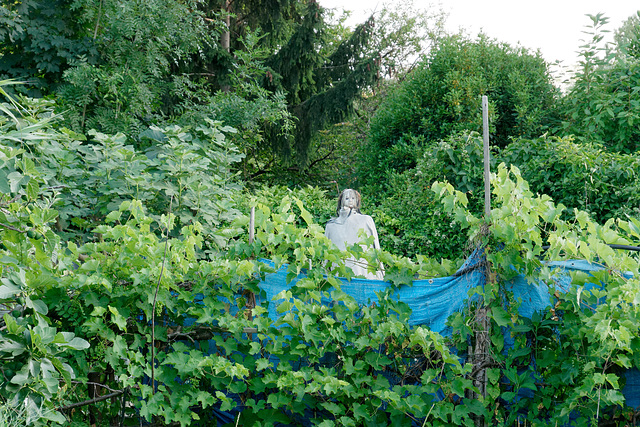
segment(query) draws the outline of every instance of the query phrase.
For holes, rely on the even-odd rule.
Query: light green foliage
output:
[[[0,142],[0,165],[2,188],[0,195],[0,301],[0,369],[2,377],[0,384],[0,403],[7,423],[22,421],[28,424],[39,424],[42,419],[63,424],[64,418],[56,409],[65,396],[77,371],[72,366],[75,350],[86,350],[89,346],[88,342],[56,324],[48,317],[50,301],[43,294],[54,285],[63,273],[58,264],[61,253],[60,238],[51,228],[58,215],[53,206],[55,198],[51,190],[46,188],[48,176],[37,166],[24,150]],[[53,135],[42,132],[47,122],[32,122],[32,117],[18,118],[14,116],[8,120],[13,124],[3,123],[2,141],[22,140],[39,141]],[[6,113],[7,103],[1,106]]]
[[[595,223],[585,211],[574,210],[570,221],[548,195],[536,196],[516,167],[499,166],[492,178],[494,200],[489,231],[473,205],[477,181],[478,134],[448,138],[430,147],[433,158],[423,157],[416,170],[432,179],[448,178],[465,192],[456,191],[451,183],[435,183],[428,197],[427,184],[406,174],[394,176],[394,188],[410,188],[398,211],[421,212],[427,204],[443,213],[435,218],[447,228],[454,219],[485,252],[490,270],[485,288],[471,290],[469,310],[450,318],[452,335],[447,339],[422,326],[409,326],[410,309],[393,298],[393,290],[418,278],[452,274],[456,263],[416,257],[414,261],[379,250],[364,253],[357,244],[342,253],[325,238],[321,224],[334,208],[321,189],[290,190],[267,186],[251,197],[233,191],[230,165],[242,157],[226,135],[234,131],[211,120],[193,128],[170,126],[151,128],[141,138],[154,143],[144,152],[126,144],[129,136],[94,132],[89,143],[67,129],[56,127],[50,101],[10,100],[0,105],[0,187],[0,252],[2,320],[0,327],[0,410],[19,411],[13,420],[30,418],[34,423],[82,423],[91,413],[103,424],[142,419],[158,424],[207,425],[214,404],[223,411],[242,410],[235,422],[246,425],[298,424],[311,412],[313,425],[475,425],[479,418],[496,425],[513,425],[525,419],[534,424],[562,423],[631,422],[634,414],[624,403],[622,370],[640,366],[639,259],[635,254],[613,250],[607,244],[638,244],[640,224],[636,218]],[[371,266],[383,262],[390,293],[380,293],[376,304],[359,305],[343,291],[335,275],[353,277],[342,261],[348,257],[364,257]],[[518,274],[526,275],[532,287],[543,283],[550,286],[548,310],[525,319],[507,285]],[[296,285],[276,296],[279,320],[272,318],[258,283],[278,267],[285,267],[290,278],[304,274]],[[547,260],[585,260],[600,268],[590,275],[574,273],[562,289],[554,280],[559,274]],[[486,364],[479,366],[471,360],[485,313],[489,323]],[[120,392],[117,401],[87,402],[70,412],[63,409],[93,398],[86,386],[92,385]],[[77,242],[57,233],[61,213],[77,232],[84,227],[92,234]],[[248,209],[256,206],[255,241],[247,241]],[[486,368],[486,397],[478,397],[478,374]],[[377,222],[388,228],[398,225],[372,208]],[[15,395],[29,406],[12,406]],[[245,215],[232,211],[236,201]],[[631,157],[610,158],[623,164]]]
[[[312,217],[314,223],[322,225],[335,216],[336,208],[336,201],[339,194],[334,190],[330,195],[325,191],[319,188],[310,186],[306,188],[296,189],[290,189],[284,186],[262,186],[251,191],[245,190],[243,199],[238,201],[238,207],[244,214],[248,214],[251,208],[259,204],[274,210],[279,207],[283,199],[288,198],[300,199],[304,201],[304,208]],[[301,212],[296,204],[291,207],[298,216]],[[301,221],[300,216],[297,220]]]
[[[554,204],[548,196],[534,196],[516,167],[508,169],[503,163],[492,177],[495,205],[491,212],[491,235],[487,256],[496,275],[490,279],[482,293],[491,323],[492,367],[489,371],[488,395],[513,403],[511,409],[493,416],[510,426],[520,417],[515,409],[529,421],[537,419],[550,419],[561,423],[568,422],[570,416],[584,424],[598,420],[620,420],[629,417],[629,411],[620,406],[624,401],[619,367],[637,366],[635,356],[640,349],[635,338],[640,330],[640,312],[636,295],[640,263],[637,255],[631,252],[613,250],[607,244],[630,244],[639,240],[638,220],[611,220],[602,226],[593,222],[585,212],[575,210],[573,223],[562,220],[563,206]],[[519,302],[505,293],[504,285],[517,273],[526,275],[532,285],[546,283],[552,296],[550,310],[525,319],[518,314]],[[436,183],[433,188],[436,192],[445,196],[445,204],[475,235],[485,220],[466,211],[467,198],[448,184]],[[562,286],[556,282],[558,272],[548,266],[546,261],[583,259],[603,268],[590,274],[570,272],[572,281]],[[474,323],[459,314],[451,322],[459,349],[467,348]],[[525,388],[534,392],[531,398],[514,400],[517,393]],[[505,389],[499,379],[504,375],[509,381],[509,388]]]
[[[413,1],[407,1],[395,5],[391,8],[387,6],[375,11],[374,16],[376,22],[372,44],[379,53],[382,59],[381,73],[390,78],[401,76],[415,66],[416,57],[427,52],[437,43],[437,39],[442,36],[445,17],[445,13],[442,8],[438,8],[431,4]]]
[[[432,416],[435,421],[470,420],[470,415],[483,409],[472,404],[454,415],[430,411],[439,388],[460,394],[471,382],[459,379],[452,383],[433,380],[440,375],[460,378],[471,370],[450,353],[443,338],[423,328],[410,328],[407,324],[409,309],[382,293],[378,305],[360,306],[340,290],[340,283],[331,274],[350,275],[341,260],[345,256],[331,244],[300,201],[286,197],[275,211],[258,204],[256,215],[256,240],[252,245],[238,240],[230,259],[198,260],[195,255],[203,240],[199,224],[183,228],[179,236],[166,242],[151,231],[157,227],[171,229],[173,217],[162,217],[159,224],[147,216],[140,201],[126,202],[108,217],[107,224],[96,229],[104,238],[100,242],[68,246],[68,256],[59,261],[63,266],[84,260],[78,269],[68,271],[46,295],[53,302],[48,315],[74,327],[93,344],[78,362],[84,374],[113,372],[112,379],[101,377],[111,389],[128,388],[131,401],[145,418],[190,425],[209,416],[206,408],[219,403],[224,411],[236,407],[228,393],[234,394],[246,405],[239,420],[246,424],[279,422],[294,423],[310,408],[318,414],[315,424],[325,419],[361,425],[393,419],[404,425],[414,417]],[[248,291],[260,294],[256,281],[274,268],[255,260],[261,256],[274,260],[277,267],[286,263],[293,277],[306,268],[307,278],[278,296],[281,321],[269,319],[265,300],[250,311],[247,305]],[[152,371],[148,349],[151,338],[150,322],[155,317],[156,368]],[[405,378],[411,385],[399,383],[390,389],[392,378]],[[113,411],[99,403],[105,422]],[[404,267],[416,273],[422,267],[405,262]],[[154,391],[146,379],[151,376],[160,383]],[[257,328],[253,335],[242,332],[245,327]],[[329,299],[340,303],[328,306],[321,302]],[[422,375],[424,386],[413,384]],[[157,286],[157,306],[152,311]],[[403,398],[409,391],[413,397],[407,401]]]
[[[151,146],[144,151],[129,144],[130,138],[121,133],[111,135],[90,131],[91,141],[67,129],[57,127],[58,118],[51,113],[55,106],[51,101],[25,99],[21,101],[28,114],[12,120],[22,107],[5,104],[5,119],[0,124],[3,133],[0,139],[7,142],[2,147],[11,150],[26,150],[21,161],[34,177],[24,177],[25,173],[7,168],[0,170],[0,177],[6,177],[5,186],[25,185],[32,198],[36,196],[42,184],[49,187],[50,203],[59,210],[58,231],[64,231],[67,238],[88,238],[92,228],[123,201],[135,198],[145,201],[157,216],[170,209],[176,215],[179,228],[197,221],[205,225],[208,242],[203,249],[208,253],[224,246],[228,237],[217,233],[220,225],[231,221],[239,214],[234,208],[231,195],[240,190],[236,173],[231,170],[231,165],[240,162],[243,156],[227,136],[235,134],[236,130],[207,118],[193,129],[176,126],[152,127],[141,134],[142,141]]]
[[[598,225],[578,211],[575,224],[561,220],[562,208],[554,205],[548,197],[534,197],[516,169],[501,167],[494,175],[493,234],[486,253],[499,280],[488,283],[483,293],[492,325],[487,398],[470,399],[469,393],[478,391],[472,377],[473,365],[460,361],[474,341],[472,316],[458,315],[451,319],[453,336],[449,341],[423,327],[408,326],[409,309],[388,294],[380,294],[378,304],[361,306],[342,291],[334,275],[351,276],[342,261],[347,256],[361,256],[357,244],[343,254],[332,245],[303,203],[280,189],[263,189],[260,201],[281,200],[269,206],[256,200],[255,242],[249,243],[244,233],[234,240],[228,252],[210,261],[197,256],[205,237],[201,223],[194,221],[178,230],[176,214],[151,217],[140,200],[125,201],[94,230],[102,240],[63,248],[54,234],[57,264],[47,261],[54,253],[46,253],[39,269],[47,269],[48,279],[30,285],[31,321],[54,319],[58,328],[70,330],[92,345],[68,362],[80,380],[91,377],[114,390],[127,390],[126,413],[167,424],[192,425],[207,418],[212,404],[229,411],[235,408],[234,396],[244,403],[238,421],[244,424],[297,423],[311,411],[313,424],[369,425],[384,424],[474,425],[475,416],[512,426],[521,412],[529,420],[567,420],[571,412],[585,419],[626,416],[614,408],[622,403],[621,382],[613,366],[635,367],[636,305],[636,281],[617,272],[638,271],[638,259],[612,251],[604,243],[628,243],[640,238],[640,224],[636,220]],[[604,290],[575,288],[558,297],[557,312],[526,319],[517,314],[518,301],[500,299],[505,294],[500,285],[519,272],[535,280],[549,280],[552,273],[540,259],[578,258],[605,264],[608,269],[591,277],[575,275],[575,284],[604,281]],[[450,267],[420,258],[414,263],[379,250],[365,255],[372,266],[382,261],[393,288],[417,277],[450,274]],[[280,320],[270,318],[264,297],[250,310],[251,291],[260,297],[259,280],[274,269],[260,258],[273,259],[276,268],[286,265],[291,278],[305,272],[305,279],[278,295]],[[475,234],[484,222],[466,209],[468,197],[448,184],[436,184],[433,189],[444,196],[444,209]],[[9,244],[2,251],[17,260],[16,248],[26,247],[15,231],[5,228],[0,231]],[[102,423],[120,417],[120,406],[108,402],[96,403]],[[179,159],[186,139],[164,129],[163,135],[174,140],[175,159]],[[322,212],[322,193],[307,189],[299,195],[315,194],[318,212]],[[59,400],[85,396],[84,388],[76,387]],[[85,347],[83,342],[63,333],[67,346]],[[533,398],[514,400],[521,390],[536,390]],[[241,215],[230,228],[247,227],[248,218]],[[76,418],[87,412],[85,407],[74,412]],[[448,349],[451,343],[457,347],[457,356]],[[496,406],[496,398],[512,406]],[[543,255],[542,244],[552,247]],[[27,243],[39,245],[36,236]],[[176,185],[181,175],[174,169]],[[535,354],[537,369],[530,361]]]
[[[640,58],[640,16],[637,11],[636,14],[629,17],[622,25],[622,26],[615,31],[615,39],[618,50],[622,53],[636,58]]]

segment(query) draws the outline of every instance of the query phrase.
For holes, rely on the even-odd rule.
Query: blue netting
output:
[[[446,320],[453,313],[463,311],[469,303],[469,290],[485,285],[484,257],[482,250],[476,250],[456,273],[451,276],[424,280],[415,280],[411,286],[400,286],[395,293],[395,297],[409,306],[412,312],[409,322],[412,325],[421,325],[429,327],[433,331],[447,336]],[[553,302],[548,285],[543,282],[531,283],[524,275],[519,275],[506,282],[505,287],[521,303],[519,310],[521,315],[530,318],[534,313],[547,310]],[[274,299],[280,292],[293,288],[301,276],[289,281],[286,264],[267,276],[259,285],[264,294],[265,301],[258,298],[257,304],[268,303],[269,317],[274,320],[278,319],[277,307],[279,302]],[[354,298],[358,304],[368,305],[378,300],[376,293],[388,289],[393,285],[383,281],[353,278],[349,280],[340,277],[342,291]],[[550,262],[547,267],[555,271],[552,285],[556,291],[563,293],[571,288],[571,271],[591,272],[603,268],[578,259],[560,262]],[[622,390],[629,406],[636,407],[640,406],[640,371],[633,369],[625,372],[626,384]],[[269,265],[274,266],[270,260],[261,260]],[[589,287],[596,286],[590,283]]]
[[[452,276],[425,280],[414,280],[412,286],[400,286],[395,295],[398,300],[407,304],[413,310],[409,321],[410,325],[421,325],[428,326],[433,332],[446,333],[446,320],[450,315],[463,309],[468,303],[468,292],[473,288],[484,285],[485,275],[483,268],[484,264],[481,250],[476,250],[466,261],[460,269]],[[354,298],[357,303],[363,305],[368,305],[378,300],[376,293],[390,289],[392,285],[384,281],[353,278],[349,280],[340,277],[342,291]],[[276,309],[279,302],[273,300],[281,291],[290,289],[296,284],[299,278],[287,281],[287,266],[282,266],[274,273],[270,274],[258,285],[266,293],[266,300],[270,301],[269,308],[269,317],[275,320],[278,316]],[[272,262],[267,259],[262,261],[273,266]]]

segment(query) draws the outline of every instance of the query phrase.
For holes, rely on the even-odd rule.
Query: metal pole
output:
[[[489,139],[489,129],[488,106],[488,98],[486,95],[482,97],[483,121],[483,136],[484,158],[484,167],[485,201],[485,220],[488,224],[490,221],[491,204],[490,169],[490,162]]]

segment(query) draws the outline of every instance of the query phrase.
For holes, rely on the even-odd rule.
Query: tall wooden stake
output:
[[[486,365],[489,360],[490,338],[489,332],[490,324],[487,316],[488,312],[486,301],[483,300],[476,313],[476,324],[478,328],[476,332],[476,344],[474,354],[474,371],[478,371],[473,381],[483,397],[486,397],[487,379]],[[487,235],[491,232],[490,231],[491,197],[490,176],[489,124],[488,115],[488,96],[482,96],[483,122],[484,173],[485,191],[485,228],[481,231]],[[487,419],[479,418],[475,420],[476,427],[485,427],[489,424]],[[492,277],[489,264],[485,268],[485,280],[488,282]]]
[[[255,225],[255,207],[252,207],[250,212],[249,233],[249,244],[253,244],[254,239],[255,235],[255,229],[254,231]]]
[[[250,212],[249,231],[249,244],[253,244],[255,237],[255,207],[252,207]],[[252,311],[256,304],[256,298],[254,292],[249,292],[247,301],[247,305],[249,309],[249,320],[253,320],[253,316]],[[247,336],[249,336],[250,340],[253,340],[253,333],[251,333]]]
[[[490,176],[490,161],[489,138],[489,129],[488,106],[488,98],[486,95],[482,97],[483,121],[483,136],[484,158],[484,171],[485,205],[485,222],[490,223],[490,217],[491,205],[490,201],[491,197]]]

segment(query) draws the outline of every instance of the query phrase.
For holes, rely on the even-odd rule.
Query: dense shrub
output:
[[[198,222],[206,226],[205,233],[209,236],[203,249],[208,253],[224,246],[228,237],[218,234],[221,224],[229,224],[239,213],[234,207],[234,196],[241,188],[237,174],[230,168],[244,157],[226,135],[233,134],[236,130],[209,119],[188,129],[174,125],[161,128],[153,127],[143,132],[142,139],[149,147],[145,150],[137,149],[129,143],[133,139],[121,133],[111,135],[91,131],[88,139],[61,126],[61,117],[53,114],[56,104],[52,101],[19,98],[21,105],[6,103],[6,111],[16,119],[0,120],[1,140],[8,149],[26,151],[23,170],[0,169],[0,189],[8,194],[21,183],[31,186],[24,170],[39,170],[50,189],[51,204],[58,210],[56,229],[66,239],[77,241],[91,240],[96,237],[91,230],[124,201],[136,198],[147,203],[151,215],[158,216],[170,210],[176,217],[177,226],[181,227]],[[26,111],[20,118],[19,111]]]
[[[573,79],[568,93],[562,99],[561,108],[563,116],[562,126],[558,130],[558,134],[565,136],[574,135],[579,141],[594,142],[601,144],[609,150],[624,153],[632,153],[640,150],[640,101],[638,97],[640,90],[640,58],[627,53],[625,44],[633,40],[618,40],[621,44],[618,51],[609,50],[602,42],[607,19],[600,14],[591,17],[592,25],[585,32],[591,36],[579,53],[581,57],[580,67]],[[633,35],[631,24],[627,30],[627,38]]]
[[[17,87],[17,91],[28,92],[32,97],[50,93],[60,84],[63,72],[70,67],[77,58],[82,57],[89,63],[95,64],[98,59],[98,50],[91,36],[91,28],[77,20],[77,13],[74,6],[78,1],[72,0],[23,0],[14,2],[1,2],[0,9],[0,78],[28,79],[25,85]]]
[[[358,244],[342,252],[329,242],[318,222],[332,215],[335,199],[314,188],[292,191],[282,187],[265,187],[254,196],[220,193],[233,177],[227,172],[235,153],[218,124],[212,122],[189,133],[178,127],[150,130],[154,150],[142,155],[124,144],[125,136],[95,134],[95,142],[85,143],[36,113],[18,118],[13,106],[5,103],[0,127],[0,187],[0,306],[3,312],[0,328],[0,415],[11,423],[108,424],[127,422],[173,425],[210,424],[215,410],[236,411],[235,424],[303,424],[303,419],[317,425],[474,425],[479,418],[489,423],[512,425],[521,417],[536,423],[599,420],[630,420],[634,414],[625,405],[619,368],[638,367],[640,316],[637,299],[638,257],[612,250],[606,243],[628,243],[640,239],[640,221],[609,221],[604,226],[591,221],[586,212],[576,212],[575,221],[567,222],[548,196],[535,197],[516,168],[499,167],[493,179],[494,205],[490,237],[483,218],[468,205],[474,195],[475,175],[465,178],[454,168],[474,164],[478,153],[478,135],[462,135],[431,146],[433,160],[424,158],[417,169],[430,178],[421,182],[407,172],[390,177],[403,199],[388,202],[416,228],[420,223],[410,215],[438,206],[434,195],[443,197],[442,214],[433,215],[430,230],[458,227],[484,239],[488,267],[485,286],[472,290],[483,297],[485,307],[472,306],[449,321],[452,334],[448,339],[422,326],[409,325],[410,309],[393,297],[395,287],[408,285],[413,278],[452,274],[455,263],[416,257],[415,262],[383,250],[364,253]],[[550,313],[529,319],[522,316],[504,284],[519,273],[553,286],[553,274],[541,260],[582,259],[607,266],[591,276],[575,274],[575,285],[607,284],[603,289],[578,288],[551,294],[558,299]],[[384,264],[390,293],[379,293],[376,304],[358,304],[343,292],[336,275],[351,277],[342,259],[355,256]],[[73,223],[67,195],[82,200],[85,191],[91,204],[82,216],[97,238],[78,244],[55,233],[59,206]],[[258,285],[275,268],[261,259],[271,259],[291,276],[305,275],[295,286],[276,295],[280,320],[274,320],[267,307]],[[255,241],[247,241],[247,216],[231,212],[232,202],[238,202],[243,212],[256,205]],[[218,250],[215,257],[203,257],[201,252],[215,245],[216,234],[229,240],[226,250]],[[442,253],[453,253],[456,240],[444,235],[434,241]],[[425,184],[441,175],[467,190],[462,194],[446,183]],[[471,358],[485,336],[483,360]],[[82,153],[90,170],[75,171]],[[218,224],[209,214],[236,216]],[[198,195],[206,196],[213,205],[199,204]],[[393,223],[382,217],[375,217],[384,228]],[[374,194],[365,195],[365,211]],[[308,199],[312,214],[299,199]],[[533,390],[533,397],[515,398]]]
[[[536,137],[553,122],[553,105],[557,92],[550,79],[546,64],[541,57],[522,48],[514,48],[480,35],[476,41],[459,36],[453,36],[442,39],[418,68],[402,82],[381,106],[372,122],[369,138],[363,149],[363,159],[360,175],[365,184],[384,188],[386,170],[399,172],[413,167],[422,148],[434,141],[444,139],[454,132],[465,130],[481,131],[482,125],[481,95],[487,95],[490,103],[492,146],[505,147],[512,137]]]
[[[597,220],[603,222],[611,218],[623,218],[627,215],[640,216],[640,186],[639,182],[640,164],[640,156],[610,152],[597,143],[577,142],[570,138],[544,137],[530,140],[524,139],[515,141],[499,155],[501,160],[519,167],[524,178],[528,181],[535,192],[549,195],[556,201],[570,208],[577,208],[590,213]]]
[[[402,174],[394,174],[389,179],[390,195],[376,200],[376,208],[371,213],[375,220],[380,242],[382,248],[392,253],[413,258],[417,256],[424,256],[438,260],[442,259],[457,260],[468,254],[469,249],[466,232],[455,221],[453,216],[444,211],[437,195],[431,191],[430,186],[421,176],[410,172]]]
[[[457,189],[466,193],[470,201],[469,209],[481,213],[484,194],[483,161],[483,147],[482,138],[475,132],[463,132],[428,145],[422,149],[423,153],[417,160],[416,167],[403,173],[388,172],[386,176],[387,189],[385,193],[375,194],[371,192],[376,208],[374,213],[377,223],[381,243],[386,250],[406,256],[413,257],[419,254],[435,258],[459,259],[467,253],[467,232],[458,225],[452,216],[444,211],[438,198],[431,190],[431,184],[436,181],[448,181]]]

